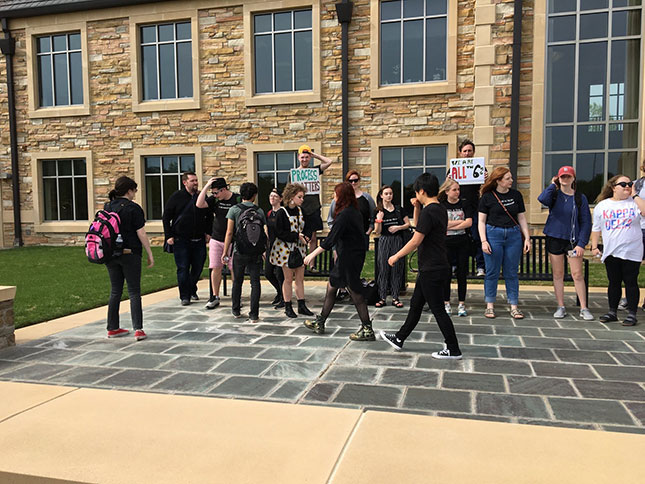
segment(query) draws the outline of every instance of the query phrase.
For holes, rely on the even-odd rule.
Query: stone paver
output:
[[[573,296],[566,296],[570,315],[562,320],[552,319],[553,294],[522,289],[520,303],[527,317],[519,322],[512,319],[501,305],[496,320],[483,318],[482,290],[469,290],[469,317],[453,317],[465,359],[458,361],[435,360],[429,355],[441,347],[442,338],[432,316],[426,312],[401,353],[382,342],[351,342],[347,337],[359,324],[353,305],[340,303],[335,308],[324,335],[315,335],[302,326],[303,318],[287,319],[282,312],[270,308],[268,297],[261,303],[261,323],[256,325],[231,317],[229,298],[224,297],[220,308],[207,312],[202,301],[184,308],[176,300],[170,300],[145,308],[144,323],[149,339],[136,343],[131,336],[110,340],[105,339],[104,320],[12,348],[0,349],[0,379],[99,388],[112,388],[233,398],[249,398],[296,403],[333,405],[528,424],[640,433],[645,432],[645,328],[641,324],[633,328],[578,319]],[[370,308],[376,330],[397,330],[408,311],[389,306],[381,309]],[[307,288],[307,298],[315,311],[323,297],[322,287]],[[604,312],[605,296],[592,294],[590,304],[597,316]],[[123,326],[130,324],[125,314]]]

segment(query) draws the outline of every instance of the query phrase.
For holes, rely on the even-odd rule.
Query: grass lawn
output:
[[[17,328],[100,306],[107,304],[110,288],[109,279],[105,267],[89,263],[86,258],[83,247],[28,247],[0,251],[0,285],[18,286],[14,307]],[[176,285],[176,269],[172,255],[163,253],[161,247],[154,247],[155,265],[152,269],[142,268],[142,293],[146,294]],[[606,287],[607,281],[604,265],[593,259],[590,264],[590,286]],[[366,279],[374,279],[374,254],[372,250],[367,254],[363,275]],[[641,274],[638,281],[641,286],[645,285],[645,274]],[[531,284],[550,286],[550,282],[536,282]],[[408,280],[413,281],[416,275],[408,273]],[[207,276],[208,268],[203,271],[203,276]],[[127,298],[125,287],[123,299]]]

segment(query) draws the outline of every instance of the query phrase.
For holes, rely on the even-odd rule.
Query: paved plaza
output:
[[[107,340],[104,319],[0,351],[0,380],[68,386],[260,400],[415,413],[463,418],[636,433],[645,433],[645,314],[638,326],[629,329],[617,323],[606,324],[578,319],[573,295],[566,296],[571,314],[561,321],[552,318],[554,294],[522,287],[519,303],[527,318],[513,321],[503,305],[498,305],[498,317],[492,321],[483,317],[483,294],[480,288],[469,291],[469,317],[452,316],[465,358],[460,361],[434,360],[429,354],[441,348],[441,336],[430,313],[424,313],[421,322],[400,353],[384,342],[351,342],[347,336],[360,326],[352,304],[338,303],[327,323],[327,334],[318,337],[302,326],[303,317],[292,321],[269,305],[273,292],[265,289],[261,305],[261,323],[255,324],[232,318],[229,298],[224,298],[220,309],[205,311],[203,300],[183,308],[175,298],[144,308],[144,327],[150,338],[137,343],[132,336]],[[408,311],[390,306],[380,309],[370,308],[376,330],[398,330]],[[325,289],[319,284],[306,288],[311,309],[319,310]],[[602,294],[592,294],[590,308],[596,317],[602,314],[607,298]],[[128,314],[122,316],[122,327],[129,328]]]

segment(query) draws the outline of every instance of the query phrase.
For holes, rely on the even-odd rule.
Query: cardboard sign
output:
[[[474,158],[466,158],[450,159],[449,168],[447,176],[458,182],[461,185],[466,185],[483,184],[485,180],[484,176],[485,168],[485,158],[481,157]]]
[[[320,193],[320,172],[318,168],[299,168],[291,169],[290,174],[292,183],[299,183],[305,186],[307,190],[306,194],[308,195]]]

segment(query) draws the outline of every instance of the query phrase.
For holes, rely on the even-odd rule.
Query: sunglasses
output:
[[[357,178],[355,179],[349,179],[348,181],[351,183],[357,183],[361,180]]]
[[[633,186],[633,182],[631,181],[629,182],[619,182],[614,185],[615,186],[620,186],[623,188],[631,187]]]

